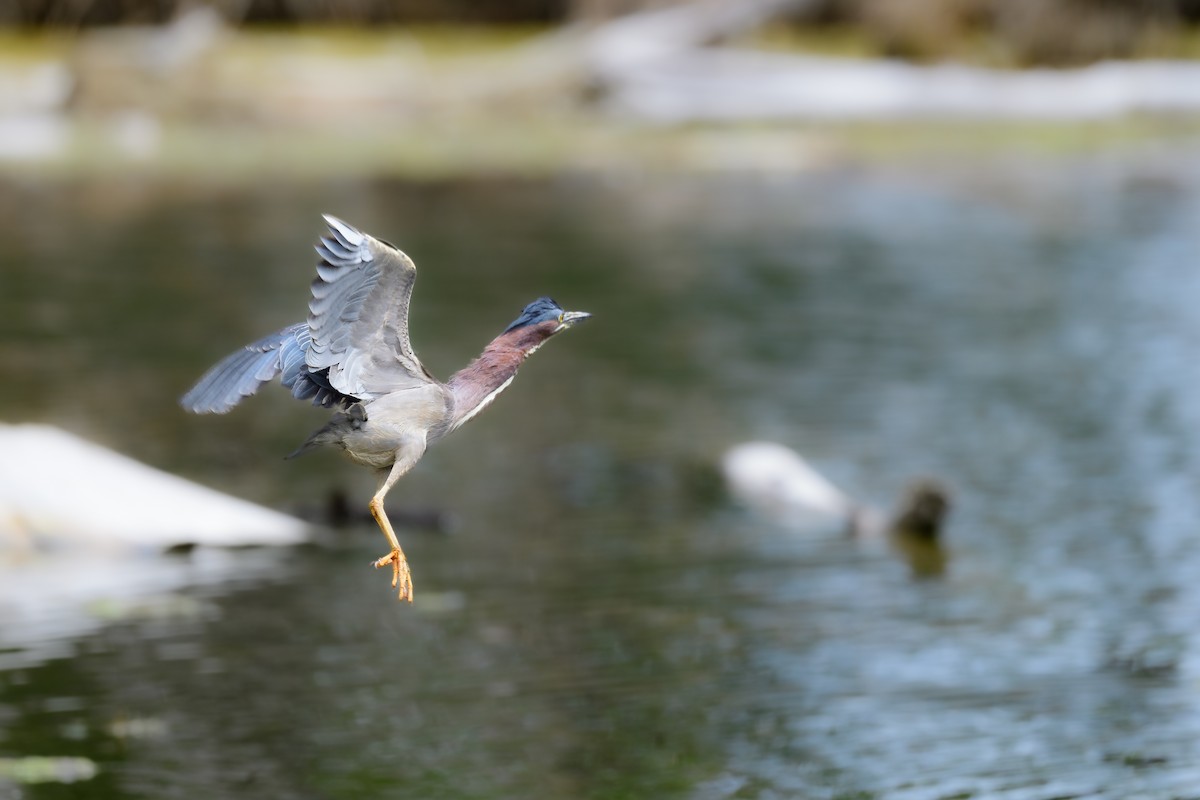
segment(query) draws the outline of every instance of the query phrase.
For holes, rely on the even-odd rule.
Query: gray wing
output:
[[[321,260],[317,267],[318,277],[313,281],[308,326],[311,339],[304,356],[310,372],[323,373],[333,391],[365,400],[391,392],[436,382],[415,355],[410,344],[408,326],[410,300],[417,270],[412,260],[394,246],[374,238],[329,215],[324,216],[330,232],[316,248]]]
[[[208,371],[180,400],[182,407],[194,413],[226,413],[243,399],[253,394],[264,384],[281,375],[281,382],[298,399],[312,399],[315,405],[330,407],[340,403],[344,405],[357,399],[338,392],[329,385],[323,374],[311,372],[304,359],[310,343],[308,323],[297,323],[246,346],[228,356]]]

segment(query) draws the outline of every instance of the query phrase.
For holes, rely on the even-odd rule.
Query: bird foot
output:
[[[376,569],[391,564],[393,571],[392,588],[398,588],[398,596],[400,600],[407,600],[411,603],[413,599],[413,585],[409,565],[402,551],[397,548],[392,550],[389,554],[373,562]]]

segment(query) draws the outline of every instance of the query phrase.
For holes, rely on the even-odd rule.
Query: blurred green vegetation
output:
[[[787,24],[771,24],[744,37],[742,43],[763,50],[796,54],[803,53],[838,57],[869,58],[885,55],[900,55],[911,60],[927,62],[948,60],[995,68],[1020,68],[1040,61],[1017,40],[1006,37],[992,27],[976,26],[962,30],[936,43],[910,40],[907,33],[899,33],[896,39],[862,25],[834,23],[820,26]],[[1130,32],[1130,40],[1123,47],[1095,53],[1097,57],[1200,59],[1200,27],[1195,22]],[[1051,64],[1063,60],[1049,57]]]
[[[567,0],[211,0],[203,3],[216,9],[231,23],[344,23],[431,22],[482,23],[533,21],[549,22],[561,19],[567,10]],[[0,3],[0,22],[28,25],[66,26],[85,26],[131,24],[160,24],[199,4],[191,0],[18,0],[14,3]]]
[[[879,51],[892,56],[917,60],[953,58],[1012,66],[1084,64],[1103,59],[1145,56],[1183,56],[1176,42],[1196,39],[1188,30],[1200,22],[1200,4],[1193,0],[832,0],[832,20],[857,26]],[[1194,44],[1184,48],[1194,53]]]
[[[1200,54],[1200,0],[797,0],[779,15],[782,22],[760,40],[766,44],[859,55],[880,54],[916,60],[951,58],[1003,66],[1083,63],[1100,59],[1154,56],[1192,58]],[[229,23],[237,25],[431,25],[470,26],[493,25],[557,25],[578,21],[595,21],[674,4],[660,0],[314,0],[206,0]],[[197,4],[191,0],[21,0],[0,5],[0,25],[61,28],[164,23]],[[456,44],[470,44],[469,34]]]

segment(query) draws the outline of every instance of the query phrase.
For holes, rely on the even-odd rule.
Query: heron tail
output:
[[[312,434],[299,448],[287,455],[284,459],[291,459],[301,456],[317,446],[336,444],[341,444],[347,434],[361,428],[366,419],[366,415],[362,404],[356,403],[346,410],[335,413],[327,424]]]

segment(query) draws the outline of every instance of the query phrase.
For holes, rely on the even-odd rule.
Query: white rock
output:
[[[751,442],[736,446],[728,451],[722,459],[722,469],[731,492],[737,499],[754,510],[785,524],[809,528],[816,526],[848,528],[856,509],[853,501],[814,469],[796,452],[782,445],[770,442]]]
[[[70,546],[102,546],[106,549],[155,549],[184,543],[215,546],[284,545],[303,541],[308,526],[298,519],[219,492],[156,469],[49,425],[0,425],[0,547],[59,540]]]
[[[56,113],[30,113],[0,116],[0,160],[22,161],[27,160],[44,160],[62,156],[66,152],[71,139],[70,125],[64,117]]]
[[[60,112],[66,107],[75,84],[70,71],[65,63],[54,61],[43,61],[27,65],[8,63],[0,72],[0,116],[49,114]]]

